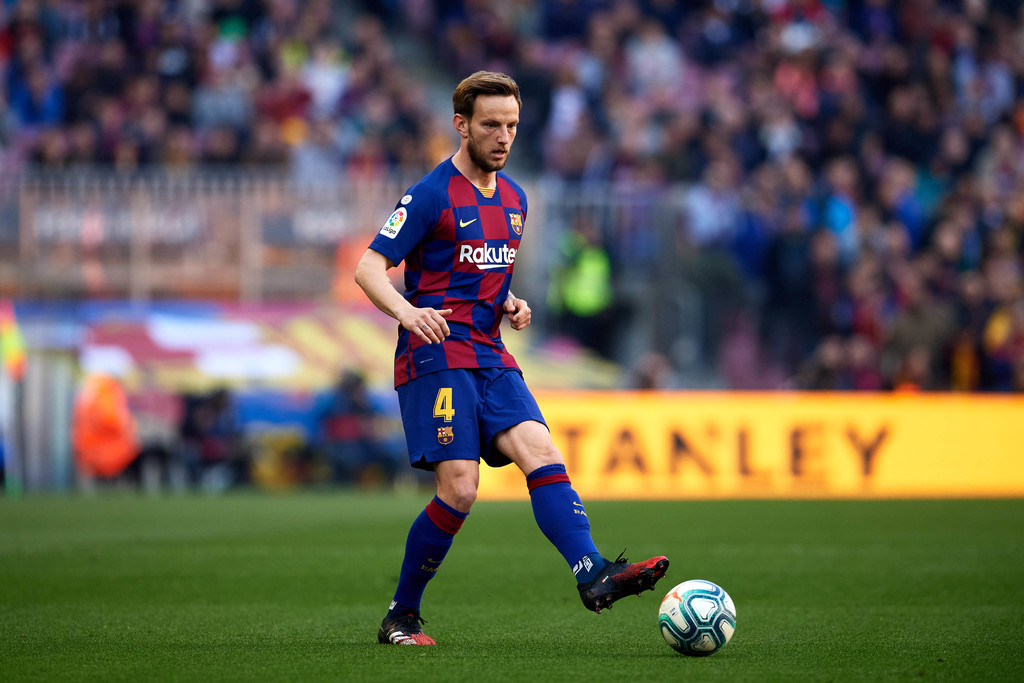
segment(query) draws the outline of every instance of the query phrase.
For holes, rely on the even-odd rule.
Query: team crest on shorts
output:
[[[441,445],[447,445],[453,442],[454,438],[453,429],[452,425],[445,427],[437,427],[437,436],[438,440]]]

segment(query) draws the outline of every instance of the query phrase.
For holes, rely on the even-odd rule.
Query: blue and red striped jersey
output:
[[[418,308],[453,309],[447,320],[451,333],[441,344],[426,344],[400,326],[395,358],[395,387],[421,375],[449,368],[519,367],[502,342],[500,332],[504,302],[509,291],[516,256],[525,225],[527,202],[525,192],[502,172],[497,173],[497,189],[489,199],[456,169],[450,157],[408,190],[369,247],[397,264],[405,261],[405,299]]]

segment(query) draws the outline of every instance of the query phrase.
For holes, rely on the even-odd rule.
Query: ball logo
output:
[[[659,609],[659,627],[666,642],[675,650],[684,655],[700,657],[710,655],[724,647],[732,637],[736,627],[736,607],[730,596],[719,586],[709,581],[699,579],[683,581],[666,594]]]
[[[452,425],[445,427],[437,427],[437,436],[438,440],[441,445],[448,445],[453,442],[454,438],[453,429]]]
[[[380,230],[380,234],[392,239],[396,237],[407,218],[408,212],[403,206],[395,210]]]

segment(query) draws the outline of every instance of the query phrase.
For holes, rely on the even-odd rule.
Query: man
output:
[[[408,536],[398,587],[378,634],[380,644],[435,645],[421,629],[420,602],[426,583],[434,576],[477,497],[480,458],[493,467],[515,463],[525,475],[537,524],[573,569],[584,606],[598,613],[623,596],[649,589],[664,575],[670,562],[662,556],[631,564],[621,558],[609,562],[596,551],[583,505],[570,484],[561,455],[554,445],[541,413],[499,334],[503,315],[507,315],[513,330],[522,330],[531,323],[531,308],[509,290],[513,268],[527,213],[526,193],[501,172],[515,137],[521,103],[518,85],[505,74],[478,71],[461,82],[453,94],[453,123],[461,138],[460,150],[407,191],[358,264],[355,280],[375,305],[400,323],[394,374],[412,466],[434,471],[438,493],[414,522]],[[386,271],[405,260],[405,296],[394,289]]]

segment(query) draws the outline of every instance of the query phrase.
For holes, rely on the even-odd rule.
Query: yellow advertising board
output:
[[[748,393],[547,392],[539,390],[536,394],[556,444],[563,454],[574,487],[584,500],[629,499],[933,497],[1024,497],[1024,396],[928,394]],[[513,466],[497,469],[483,466],[479,491],[480,499],[528,499],[523,474]]]

